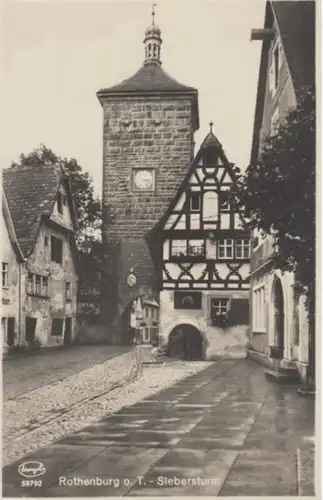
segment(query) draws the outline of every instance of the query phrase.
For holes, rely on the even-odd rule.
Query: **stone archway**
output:
[[[275,344],[278,349],[280,358],[283,358],[284,354],[285,340],[285,308],[283,288],[282,283],[280,278],[276,277],[273,287],[273,294],[274,316],[274,324]]]
[[[175,357],[188,360],[203,360],[203,336],[197,327],[187,323],[181,323],[173,328],[173,329],[169,335],[168,340],[167,352],[170,357]]]

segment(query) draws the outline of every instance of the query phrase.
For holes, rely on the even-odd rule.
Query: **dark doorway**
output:
[[[7,335],[7,344],[10,346],[14,345],[15,329],[15,319],[14,317],[10,317],[8,318]]]
[[[70,346],[72,342],[72,318],[70,317],[66,317],[65,319],[64,338],[64,346]]]
[[[202,360],[202,337],[198,329],[193,326],[186,324],[176,326],[169,336],[168,347],[168,354],[170,357],[174,357],[187,360]]]
[[[35,335],[36,325],[37,319],[35,318],[30,317],[26,317],[26,323],[25,321],[26,328],[26,332],[25,337],[27,342],[34,342],[35,340]]]
[[[274,300],[275,322],[274,320],[275,330],[276,344],[278,348],[280,359],[282,359],[284,354],[284,301],[282,285],[280,279],[276,279],[274,287]]]

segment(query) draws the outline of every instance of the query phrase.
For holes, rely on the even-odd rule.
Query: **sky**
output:
[[[76,159],[85,171],[89,172],[93,178],[96,193],[100,196],[102,188],[102,110],[96,95],[98,90],[118,83],[136,72],[144,61],[144,31],[151,23],[152,2],[122,1],[89,1],[60,0],[26,1],[4,0],[2,18],[2,32],[3,96],[2,114],[5,140],[0,151],[0,168],[6,168],[23,153],[27,154],[43,143],[59,156]],[[196,150],[209,130],[209,122],[214,121],[213,131],[222,144],[229,160],[244,170],[249,163],[260,56],[261,42],[250,42],[250,29],[263,27],[266,0],[157,0],[155,23],[161,28],[163,41],[161,56],[163,67],[172,77],[184,84],[198,88],[199,94],[200,130],[195,134]]]

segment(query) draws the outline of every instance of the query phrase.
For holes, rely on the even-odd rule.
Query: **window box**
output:
[[[228,313],[223,313],[221,314],[213,315],[211,316],[211,320],[212,326],[214,326],[224,328],[228,326],[229,324],[229,318]]]

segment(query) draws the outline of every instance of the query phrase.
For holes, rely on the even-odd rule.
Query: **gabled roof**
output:
[[[2,188],[2,209],[4,221],[6,225],[8,232],[10,241],[15,252],[18,260],[23,263],[24,259],[23,253],[18,242],[16,234],[10,213],[9,209],[8,204],[4,190]]]
[[[166,222],[172,210],[174,209],[180,198],[187,188],[189,180],[191,176],[198,164],[204,151],[209,148],[216,148],[223,165],[229,173],[233,181],[237,178],[233,168],[233,164],[228,161],[221,144],[211,130],[203,141],[198,152],[192,162],[177,192],[165,212],[153,228],[146,234],[146,239],[149,244],[158,240],[157,235]]]
[[[273,28],[275,20],[276,21],[280,37],[294,89],[297,98],[300,88],[315,84],[315,2],[310,0],[266,1],[264,29]],[[257,158],[259,146],[259,133],[261,126],[263,117],[267,75],[268,67],[268,42],[263,40],[262,47],[258,81],[256,105],[254,122],[253,137],[251,156],[251,163]]]
[[[196,121],[196,129],[199,129],[198,96],[198,91],[193,87],[182,84],[173,78],[165,71],[164,71],[159,63],[150,62],[142,65],[142,67],[131,77],[112,87],[102,89],[97,92],[97,96],[102,104],[101,98],[123,96],[140,95],[171,94],[182,94],[189,95],[193,100],[195,109]]]
[[[50,217],[56,200],[59,186],[62,182],[66,186],[70,208],[72,213],[74,229],[78,228],[74,205],[70,190],[68,178],[61,166],[57,165],[29,165],[27,166],[18,166],[3,170],[3,187],[8,203],[9,209],[19,244],[24,255],[28,257],[32,252],[36,243],[41,222],[44,217]]]

